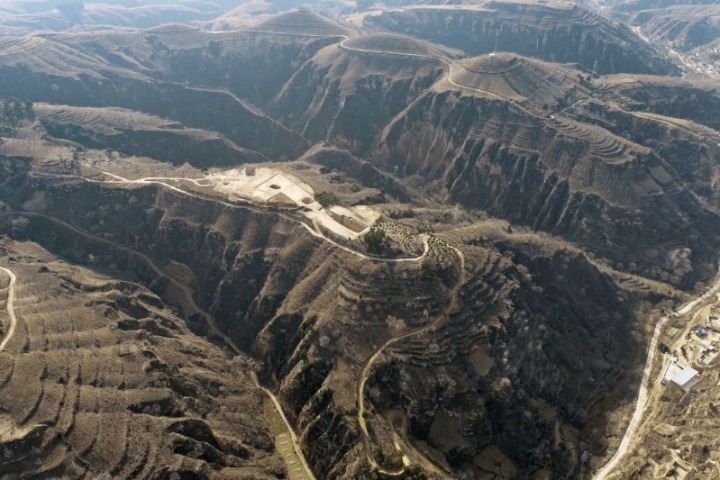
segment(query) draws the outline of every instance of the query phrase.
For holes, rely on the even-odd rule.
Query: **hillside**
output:
[[[468,55],[472,56],[495,51],[509,51],[553,62],[579,64],[587,72],[592,71],[595,61],[598,73],[617,73],[621,72],[667,74],[674,74],[678,69],[651,47],[640,40],[624,25],[611,22],[579,6],[572,7],[518,2],[491,2],[484,5],[482,10],[447,8],[409,8],[399,11],[390,11],[365,18],[369,26],[400,32],[463,50]]]
[[[483,5],[416,5],[401,1],[379,8],[328,2],[318,11],[259,2],[217,12],[224,3],[211,1],[196,23],[153,23],[152,28],[98,29],[93,24],[0,38],[1,105],[23,106],[0,141],[0,287],[1,311],[0,420],[10,434],[0,441],[18,455],[0,462],[3,472],[43,476],[145,478],[260,478],[317,479],[427,478],[587,478],[614,454],[631,412],[658,317],[699,294],[715,279],[720,242],[720,142],[717,89],[713,80],[677,75],[682,67],[628,27],[580,7],[552,3],[494,2]]]

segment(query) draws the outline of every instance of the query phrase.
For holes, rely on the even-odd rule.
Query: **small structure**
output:
[[[708,333],[706,328],[701,326],[696,329],[696,331],[697,335],[702,338],[703,338],[707,337]]]
[[[677,359],[672,359],[669,364],[663,376],[662,383],[664,385],[670,382],[678,386],[687,393],[700,380],[698,371],[688,366],[684,365]]]

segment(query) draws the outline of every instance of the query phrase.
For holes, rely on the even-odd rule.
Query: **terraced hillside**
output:
[[[529,102],[537,111],[556,111],[568,106],[578,99],[588,96],[589,87],[584,77],[575,70],[558,64],[550,64],[509,53],[497,53],[492,57],[485,55],[460,61],[453,75],[454,81],[464,86],[498,93],[501,97],[515,100],[522,103]]]
[[[367,386],[362,393],[370,407],[371,444],[392,454],[392,426],[385,420],[392,410],[406,412],[406,432],[396,432],[414,465],[435,464],[439,470],[473,477],[487,470],[485,457],[500,450],[518,474],[529,474],[544,465],[553,471],[578,472],[584,421],[596,417],[594,391],[604,391],[626,367],[632,346],[590,339],[608,338],[607,331],[631,328],[632,307],[654,294],[623,292],[583,256],[547,245],[539,238],[531,238],[528,250],[503,233],[486,246],[472,245],[480,232],[493,232],[493,225],[463,231],[465,260],[461,265],[447,240],[432,235],[427,259],[437,273],[428,277],[418,263],[397,264],[368,261],[341,250],[329,249],[307,234],[301,236],[295,222],[241,206],[233,208],[212,199],[195,199],[160,188],[94,184],[45,175],[28,178],[35,187],[21,191],[44,191],[44,202],[33,202],[36,212],[16,213],[4,228],[13,237],[35,241],[69,261],[97,269],[100,264],[113,276],[130,274],[168,301],[180,302],[191,331],[224,342],[198,315],[189,315],[190,304],[178,297],[178,285],[189,285],[200,307],[207,309],[221,333],[262,362],[261,379],[275,387],[291,421],[297,426],[305,453],[317,476],[324,478],[354,478],[362,474],[364,452],[352,410],[360,367],[377,346],[399,334],[419,329],[423,332],[391,345],[369,371]],[[546,349],[532,350],[534,343],[554,345],[570,327],[586,346],[562,360]],[[140,301],[127,304],[134,316],[119,326],[154,330],[145,319],[155,309]],[[509,408],[510,404],[539,412],[552,408],[560,413],[540,425]],[[454,431],[448,414],[478,427],[487,414],[496,419],[478,436],[475,427]],[[571,394],[581,383],[572,373],[580,360],[596,379]],[[550,456],[554,428],[562,429],[565,454]],[[544,285],[553,277],[552,294],[567,300],[550,302],[534,282]],[[386,225],[396,238],[417,236],[414,228]],[[435,432],[449,428],[454,439],[451,447]],[[531,445],[543,445],[532,458],[520,453]],[[479,389],[488,392],[469,404],[466,396]],[[167,277],[161,277],[148,266],[150,258]],[[421,369],[425,373],[423,382],[408,382]],[[468,362],[479,365],[477,373],[464,373]],[[533,382],[549,374],[553,380],[540,386]],[[213,386],[229,396],[223,380]],[[513,418],[512,435],[502,427]],[[30,205],[22,195],[12,201]],[[207,416],[221,422],[226,414]],[[209,403],[211,413],[223,404]],[[106,308],[108,292],[98,304]],[[442,385],[442,395],[429,394]],[[419,446],[416,441],[427,442],[430,448]],[[543,401],[524,392],[534,391]],[[534,333],[524,330],[532,322]],[[226,460],[228,466],[245,467]]]
[[[81,24],[85,28],[107,28],[107,26],[131,28],[147,28],[160,24],[171,22],[189,22],[213,18],[225,12],[234,6],[235,2],[224,0],[205,1],[200,4],[185,2],[152,1],[142,2],[123,1],[110,4],[92,1],[82,2],[53,0],[25,2],[19,4],[11,0],[5,0],[0,3],[0,13],[2,17],[0,24],[0,35],[23,35],[38,31],[61,31]]]
[[[622,72],[668,74],[677,73],[677,68],[638,38],[624,25],[609,22],[605,19],[578,5],[569,7],[565,4],[540,4],[517,2],[487,2],[481,10],[468,10],[449,8],[410,8],[400,11],[389,11],[364,18],[369,26],[407,34],[463,50],[468,55],[472,56],[495,51],[508,51],[561,63],[578,63],[589,73],[597,60],[597,73],[617,73]]]
[[[232,15],[255,10],[258,16],[192,25],[166,24],[147,29],[75,29],[0,40],[0,94],[24,99],[35,108],[0,144],[0,227],[7,255],[0,255],[0,282],[16,277],[15,283],[0,283],[0,313],[7,378],[0,386],[1,422],[18,455],[5,471],[78,478],[108,474],[123,478],[330,478],[578,478],[589,476],[611,455],[633,404],[656,314],[700,291],[716,272],[720,217],[716,92],[711,81],[671,77],[680,69],[627,28],[576,6],[500,2],[477,6],[402,6],[392,11],[362,12],[363,5],[327,5],[349,22],[302,9],[268,17],[283,4],[242,4]],[[36,448],[41,463],[21,455]]]
[[[199,166],[220,165],[234,165],[239,163],[267,161],[266,157],[256,152],[242,148],[218,133],[206,130],[186,128],[181,124],[131,110],[111,108],[73,107],[44,104],[35,107],[36,114],[44,129],[54,137],[65,139],[93,148],[109,148],[127,155],[134,155],[150,157],[180,165],[187,163]]]
[[[3,431],[2,444],[5,451],[0,470],[7,474],[40,478],[66,476],[77,478],[107,474],[120,478],[164,478],[173,473],[190,478],[205,478],[212,470],[221,478],[237,478],[238,474],[269,476],[280,474],[285,467],[275,452],[258,400],[264,395],[254,388],[243,368],[218,347],[192,334],[172,307],[133,280],[132,268],[147,268],[128,259],[124,275],[104,273],[66,263],[35,244],[4,239],[2,246],[6,269],[17,277],[12,291],[4,277],[3,304],[17,316],[17,328],[5,331],[0,392]]]

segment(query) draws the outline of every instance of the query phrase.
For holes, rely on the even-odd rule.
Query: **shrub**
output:
[[[430,263],[426,261],[421,264],[421,279],[428,280],[437,277],[437,271]]]
[[[339,199],[334,192],[323,191],[315,194],[315,200],[319,202],[323,208],[327,208],[338,203]]]
[[[367,234],[363,236],[363,241],[365,244],[368,252],[373,253],[380,253],[385,245],[386,235],[384,230],[380,228],[373,227]]]

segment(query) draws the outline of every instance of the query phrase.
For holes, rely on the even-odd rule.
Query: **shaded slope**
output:
[[[369,25],[412,35],[463,50],[470,56],[494,51],[497,32],[497,49],[560,63],[578,63],[588,70],[592,70],[594,62],[598,62],[597,71],[601,73],[627,72],[672,74],[678,72],[676,68],[633,34],[628,28],[595,15],[579,6],[570,8],[528,4],[494,2],[485,5],[483,11],[455,9],[412,9],[396,12],[388,12],[365,18]]]

